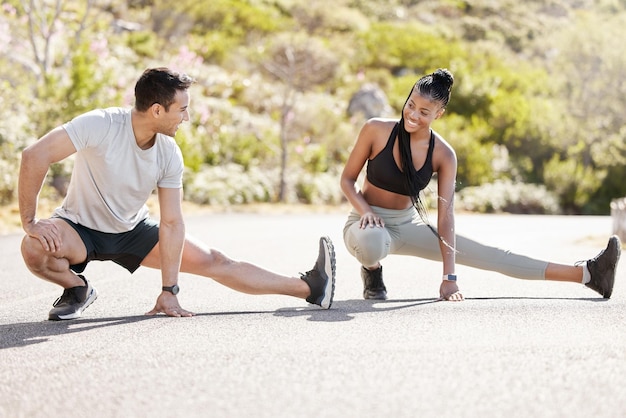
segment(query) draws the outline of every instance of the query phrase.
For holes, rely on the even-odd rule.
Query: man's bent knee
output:
[[[39,277],[47,279],[50,272],[59,272],[69,270],[70,264],[67,259],[60,257],[56,257],[49,252],[45,251],[40,242],[36,239],[29,236],[25,236],[22,241],[21,250],[24,261],[27,267],[31,272]]]
[[[25,263],[30,269],[35,268],[38,264],[42,263],[43,258],[45,257],[44,250],[40,242],[36,239],[26,235],[23,239],[21,245],[21,252]]]

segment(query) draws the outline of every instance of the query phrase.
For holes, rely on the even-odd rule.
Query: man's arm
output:
[[[54,233],[46,239],[42,236],[46,234],[47,226],[41,224],[41,228],[37,228],[37,220],[36,215],[39,195],[48,170],[51,164],[58,162],[75,153],[76,150],[67,133],[62,127],[58,127],[45,135],[36,142],[25,149],[22,153],[18,184],[18,196],[20,215],[24,231],[29,235],[40,240],[46,250],[53,250],[58,249],[60,245]]]
[[[162,286],[172,286],[178,283],[178,277],[180,269],[183,248],[185,237],[185,228],[182,211],[182,189],[164,188],[159,188],[158,192],[160,212],[159,244],[162,279]]]
[[[160,266],[162,274],[162,285],[169,287],[177,284],[181,263],[183,247],[185,240],[185,226],[183,221],[181,200],[182,196],[182,189],[158,188],[161,219],[159,231],[159,244]],[[182,308],[178,302],[176,295],[166,291],[162,291],[158,298],[154,308],[145,314],[152,315],[159,313],[164,313],[169,316],[180,317],[187,317],[195,315]]]

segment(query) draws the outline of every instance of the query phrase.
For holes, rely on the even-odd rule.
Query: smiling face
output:
[[[161,106],[158,113],[158,132],[173,137],[176,133],[181,123],[189,120],[189,107],[190,97],[187,90],[177,90],[174,102],[169,107],[167,111]]]
[[[429,130],[432,122],[440,117],[444,113],[445,109],[440,101],[434,101],[429,98],[423,96],[414,90],[408,99],[403,109],[404,125],[405,130],[410,133],[417,132],[424,130]]]

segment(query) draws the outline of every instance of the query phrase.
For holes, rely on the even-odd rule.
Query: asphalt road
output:
[[[20,235],[0,236],[2,291],[0,295],[0,417],[508,417],[626,417],[626,269],[621,263],[612,299],[607,301],[582,285],[523,281],[462,266],[458,267],[459,283],[467,299],[463,303],[437,302],[441,269],[438,263],[394,255],[383,261],[390,300],[383,302],[362,301],[359,267],[346,251],[340,234],[346,214],[227,214],[195,215],[187,219],[189,232],[233,257],[255,263],[281,273],[296,275],[313,267],[319,235],[329,235],[334,241],[338,262],[335,300],[329,312],[288,296],[251,296],[237,293],[210,280],[187,275],[181,278],[180,304],[198,314],[192,318],[147,317],[142,314],[151,309],[160,289],[159,272],[142,268],[132,275],[111,263],[93,262],[85,272],[101,295],[79,321],[51,322],[45,319],[53,301],[61,294],[57,287],[34,278],[24,266],[19,251]],[[566,264],[595,256],[605,245],[611,230],[611,217],[576,217],[460,215],[457,221],[457,232],[528,255]]]

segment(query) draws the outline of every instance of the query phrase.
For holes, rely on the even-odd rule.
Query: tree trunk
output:
[[[622,242],[626,242],[626,197],[623,198],[615,199],[611,202],[611,214],[613,221],[613,233],[619,237]]]

